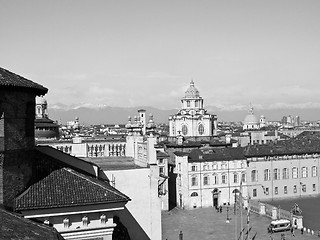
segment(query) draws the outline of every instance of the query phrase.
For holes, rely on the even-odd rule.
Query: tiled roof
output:
[[[43,209],[48,208],[67,207],[90,205],[106,203],[122,202],[126,202],[130,200],[129,198],[106,182],[77,172],[68,168],[61,168],[50,173],[49,175],[30,186],[26,191],[16,198],[15,203],[15,210]]]
[[[286,155],[307,154],[320,153],[320,141],[319,139],[315,139],[303,138],[301,139],[297,138],[295,139],[285,140],[276,142],[266,145],[253,145],[246,147],[245,154],[246,157],[258,157],[267,156]]]
[[[161,151],[157,151],[156,154],[157,154],[157,158],[166,158],[170,156],[166,153]]]
[[[244,148],[240,147],[236,147],[238,148],[225,148],[215,149],[210,152],[212,153],[204,153],[199,149],[195,149],[191,151],[189,155],[188,162],[193,162],[214,161],[226,161],[239,160],[243,160],[245,159],[244,152]]]
[[[34,92],[38,95],[43,95],[47,93],[48,89],[44,87],[43,86],[25,78],[0,67],[0,84],[1,88],[22,88],[26,90],[30,90]]]
[[[2,209],[0,209],[1,223],[1,239],[21,239],[44,240],[42,239],[51,240],[63,240],[64,238],[57,232],[55,228],[44,225],[24,218],[14,213],[9,212]]]

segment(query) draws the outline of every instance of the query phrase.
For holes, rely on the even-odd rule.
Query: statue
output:
[[[295,203],[291,210],[292,214],[297,215],[302,215],[302,211],[300,207],[299,208],[298,204]]]

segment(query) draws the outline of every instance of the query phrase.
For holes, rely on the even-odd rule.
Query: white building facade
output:
[[[190,154],[181,152],[175,152],[175,159],[176,165],[175,172],[177,175],[176,188],[177,198],[177,206],[181,208],[188,209],[203,207],[217,207],[223,205],[230,205],[235,203],[235,199],[239,197],[240,192],[242,193],[242,197],[246,198],[247,194],[246,183],[246,161],[242,153],[241,155],[242,148],[230,150],[239,152],[236,154],[229,154],[229,149],[221,149],[215,153],[204,154],[201,150],[192,150]]]

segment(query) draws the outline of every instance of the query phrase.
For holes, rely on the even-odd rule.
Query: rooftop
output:
[[[133,158],[131,157],[105,157],[101,158],[82,158],[86,161],[91,162],[97,165],[99,165],[100,168],[105,171],[110,170],[121,170],[136,169],[143,168],[143,167],[136,165]]]
[[[57,232],[55,228],[26,219],[19,215],[11,212],[6,211],[0,208],[1,224],[1,239],[21,239],[44,240],[42,239],[51,240],[63,240],[64,238]]]
[[[126,202],[130,200],[127,196],[111,186],[107,181],[103,181],[96,178],[85,175],[69,168],[61,168],[51,172],[50,174],[32,185],[19,196],[15,199],[15,210],[24,210],[39,209],[63,207],[81,206],[99,204],[119,202]]]
[[[43,95],[47,93],[48,89],[39,84],[36,83],[23,77],[16,74],[5,69],[0,67],[0,85],[2,89],[20,89],[32,91],[36,93],[38,96]]]

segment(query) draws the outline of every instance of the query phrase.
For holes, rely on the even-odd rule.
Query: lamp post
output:
[[[226,223],[229,223],[231,219],[230,217],[229,219],[229,206],[227,204],[227,218]]]

